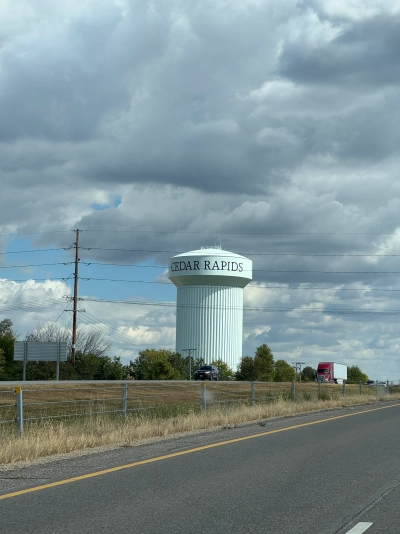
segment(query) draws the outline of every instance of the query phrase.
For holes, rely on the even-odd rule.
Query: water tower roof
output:
[[[241,255],[225,250],[218,246],[210,246],[208,247],[202,247],[199,249],[182,253],[175,256],[175,258],[191,256],[219,256],[217,257],[225,256],[234,257],[239,259],[244,259],[245,257]]]

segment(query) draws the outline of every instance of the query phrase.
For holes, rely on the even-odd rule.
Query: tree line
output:
[[[126,378],[126,372],[119,357],[109,357],[107,353],[111,347],[110,343],[98,332],[94,330],[86,330],[78,329],[76,362],[74,367],[69,359],[65,362],[60,362],[60,380],[120,380]],[[14,330],[12,320],[5,319],[0,322],[0,381],[20,380],[22,376],[23,362],[14,360],[14,343],[18,337],[18,333]],[[69,330],[58,326],[53,323],[42,323],[26,335],[24,341],[38,341],[42,342],[57,341],[70,341],[71,336]],[[27,363],[26,374],[26,380],[56,380],[56,367],[55,362],[33,361]]]
[[[126,379],[147,380],[183,380],[194,379],[194,371],[205,363],[203,359],[190,356],[185,357],[178,353],[167,349],[154,349],[150,348],[139,351],[138,357],[127,365],[122,364],[120,357],[111,357],[107,354],[112,346],[103,335],[97,331],[78,328],[75,367],[69,358],[67,362],[60,362],[60,380],[122,380]],[[305,382],[315,381],[316,369],[306,366],[297,376],[293,366],[281,358],[275,361],[271,349],[266,343],[256,349],[254,356],[243,356],[236,371],[232,370],[224,361],[217,359],[209,363],[218,367],[220,380],[283,382],[298,380]],[[0,320],[0,381],[21,380],[23,363],[14,361],[14,343],[18,336],[10,319]],[[70,341],[70,330],[58,326],[53,323],[48,322],[40,324],[25,336],[25,341]],[[28,362],[26,373],[27,380],[54,380],[56,376],[55,362]],[[369,378],[356,366],[348,367],[348,383],[366,382]]]

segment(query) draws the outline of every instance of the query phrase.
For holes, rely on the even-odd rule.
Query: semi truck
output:
[[[317,369],[316,381],[326,382],[330,383],[341,384],[345,381],[347,381],[347,367],[346,365],[334,362],[319,362]]]

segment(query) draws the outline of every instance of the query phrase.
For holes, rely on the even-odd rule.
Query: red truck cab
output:
[[[318,365],[316,379],[318,381],[332,383],[334,383],[333,369],[333,365],[332,362],[320,362]]]

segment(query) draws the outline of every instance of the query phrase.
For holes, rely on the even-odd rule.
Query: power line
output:
[[[239,253],[248,256],[281,256],[316,257],[400,257],[400,254],[357,254],[349,253],[338,254],[304,253],[300,252],[290,253],[282,253],[284,252],[276,253],[257,253],[240,251]],[[117,248],[89,247],[82,247],[82,249],[90,251],[91,250],[122,252],[136,252],[159,253],[181,254],[186,251],[166,250],[133,249]]]
[[[389,257],[400,257],[400,254],[369,254],[365,253],[361,254],[345,253],[338,253],[334,254],[330,253],[315,253],[293,252],[270,252],[266,253],[262,252],[241,252],[238,253],[248,256],[282,257],[378,257],[386,258]],[[185,251],[169,250],[132,249],[120,248],[88,247],[80,247],[80,249],[89,251],[94,250],[100,251],[123,252],[135,252],[158,253],[180,254]],[[54,251],[65,251],[69,249],[64,248],[57,248],[39,249],[15,251],[10,251],[0,252],[0,255],[43,252]]]
[[[400,289],[375,288],[366,287],[364,288],[351,288],[321,287],[317,286],[305,287],[296,287],[278,286],[260,285],[254,286],[250,284],[246,288],[257,289],[276,289],[299,290],[316,290],[339,291],[360,291],[365,292],[370,291],[393,292],[400,292]]]
[[[56,277],[38,278],[34,278],[30,277],[32,278],[22,279],[12,279],[12,282],[17,282],[19,283],[32,281],[36,282],[41,281],[65,281],[69,279],[70,278],[62,277]],[[0,282],[9,281],[11,280],[6,279],[1,279],[0,277]]]
[[[170,285],[174,285],[170,282],[153,281],[133,280],[120,279],[98,278],[94,278],[92,277],[88,278],[84,277],[80,277],[80,280],[85,281],[102,281],[117,282],[136,283],[151,284]]]
[[[241,252],[241,254],[246,254],[246,256],[289,256],[312,257],[400,257],[400,254],[342,254],[338,254],[304,253],[245,253]]]
[[[129,336],[120,332],[116,329],[106,324],[87,312],[80,316],[82,322],[89,326],[94,326],[96,330],[103,334],[123,342],[129,343],[135,345],[144,345],[148,342],[141,342],[137,339]]]
[[[291,236],[304,235],[311,236],[330,235],[334,236],[343,235],[393,235],[394,232],[310,232],[226,232],[213,229],[208,231],[182,231],[172,230],[168,231],[164,230],[132,230],[84,229],[80,232],[90,233],[137,234],[181,235],[206,235],[206,236],[218,234],[219,235],[264,235],[279,236],[284,235]],[[26,232],[12,232],[5,234],[0,234],[1,237],[35,235],[45,235],[75,232],[72,228],[69,230],[56,230],[48,231]]]
[[[69,262],[60,262],[52,263],[32,264],[18,265],[0,266],[0,269],[23,268],[28,267],[37,267],[50,266],[63,265],[65,266],[70,265],[74,263],[73,261]]]
[[[64,309],[59,315],[55,321],[53,322],[55,323],[59,320],[63,313],[66,312],[69,305],[69,302],[66,307]]]
[[[55,298],[53,299],[42,300],[31,302],[20,303],[12,304],[6,304],[0,305],[0,311],[10,311],[27,309],[47,307],[66,302],[64,298]]]
[[[290,291],[296,290],[305,291],[317,290],[322,291],[333,291],[337,292],[342,291],[381,292],[400,292],[400,289],[376,288],[369,287],[359,288],[345,287],[347,288],[339,287],[324,287],[320,286],[298,287],[293,287],[281,285],[277,286],[265,285],[251,285],[258,282],[254,280],[246,287],[249,289],[282,289]],[[96,281],[102,281],[124,283],[135,283],[148,284],[165,285],[173,287],[172,283],[168,281],[151,281],[141,280],[119,279],[88,277],[79,277],[79,280],[83,282]],[[64,277],[50,277],[46,278],[38,278],[14,279],[11,281],[20,283],[32,281],[38,282],[39,281],[65,281],[69,279]],[[7,279],[0,279],[0,283],[4,281],[10,281]]]
[[[55,230],[53,231],[32,232],[13,232],[6,234],[0,234],[1,237],[17,236],[34,235],[54,234],[59,233],[69,233],[75,231],[73,230]]]
[[[134,264],[126,263],[122,264],[118,263],[93,262],[81,262],[86,266],[96,265],[107,266],[129,267],[144,268],[151,268],[166,269],[169,267],[161,265],[148,265]]]
[[[310,235],[314,236],[323,235],[393,235],[393,232],[223,232],[215,230],[211,231],[179,231],[171,230],[173,231],[145,230],[112,230],[103,229],[99,230],[82,230],[86,233],[134,233],[176,235],[174,234],[181,235],[216,235],[214,234],[223,235],[286,235],[290,236],[297,235]]]
[[[371,288],[370,287],[360,288],[334,288],[314,286],[310,287],[290,287],[281,285],[281,286],[258,285],[254,285],[253,286],[251,282],[247,287],[249,289],[275,289],[298,290],[317,290],[340,291],[364,291],[362,292],[371,291],[394,292],[400,292],[400,289]],[[106,281],[110,282],[133,283],[153,284],[173,286],[172,282],[166,281],[151,281],[137,280],[121,279],[99,278],[89,277],[91,278],[81,277],[79,279],[85,282],[90,281]]]
[[[400,274],[400,271],[336,271],[314,270],[288,270],[280,269],[282,270],[266,269],[255,269],[249,270],[243,269],[243,272],[255,272],[276,273],[299,274],[305,273],[306,274]],[[167,266],[146,265],[128,264],[105,263],[101,262],[82,262],[82,264],[86,266],[95,265],[124,267],[145,268],[150,268],[167,269]],[[74,264],[72,260],[71,262],[46,263],[40,264],[10,265],[12,266],[0,266],[0,269],[35,267],[50,266],[62,265],[66,266]]]
[[[92,326],[100,333],[109,337],[111,337],[121,342],[128,343],[135,346],[147,346],[149,342],[145,341],[139,341],[138,339],[122,333],[110,326],[105,324],[101,321],[89,313],[87,312],[81,315],[82,322],[87,326]],[[152,343],[156,346],[161,346],[166,344],[162,344]]]
[[[244,269],[240,272],[256,272],[279,273],[307,273],[334,274],[400,274],[400,271],[336,271],[314,270],[289,270],[281,269],[277,270],[271,269]],[[86,266],[94,265],[109,266],[143,268],[150,268],[167,269],[169,266],[155,265],[146,265],[123,263],[125,264],[117,263],[91,262],[82,262]]]
[[[83,247],[81,248],[88,251],[92,250],[109,251],[132,252],[138,252],[159,253],[180,254],[184,252],[185,251],[167,250],[157,250],[139,249],[135,249],[113,248],[91,247]]]
[[[65,248],[49,248],[45,249],[36,249],[26,250],[14,251],[10,251],[0,252],[0,255],[14,254],[27,253],[45,252],[52,251],[58,251],[65,250]]]
[[[354,309],[344,309],[315,308],[309,309],[294,307],[261,307],[243,306],[243,310],[256,311],[281,312],[319,313],[332,314],[373,314],[396,315],[400,314],[400,310]],[[88,302],[99,302],[115,304],[123,304],[143,306],[166,307],[195,308],[201,309],[205,308],[209,309],[211,306],[201,305],[196,306],[191,304],[183,305],[177,305],[176,303],[160,302],[130,301],[107,299],[84,298],[81,300]],[[242,309],[238,306],[212,306],[212,309],[220,309],[227,310]]]
[[[281,269],[277,270],[271,269],[244,269],[240,272],[255,272],[278,273],[310,273],[317,274],[315,273],[324,274],[400,274],[400,271],[336,271],[314,270],[289,270]],[[167,266],[148,265],[128,264],[111,263],[97,262],[83,262],[85,266],[95,265],[108,266],[126,267],[143,268],[152,268],[167,269]]]

